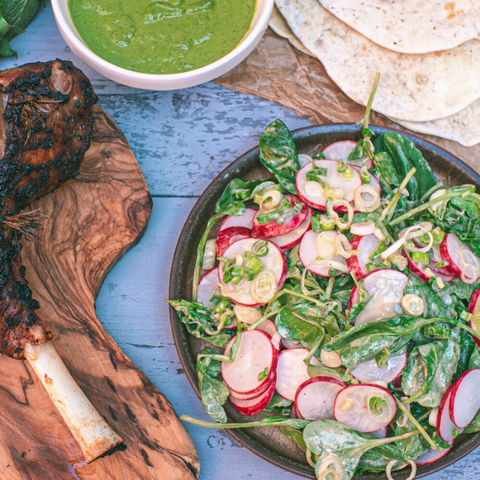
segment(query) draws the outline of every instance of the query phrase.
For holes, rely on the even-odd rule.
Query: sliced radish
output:
[[[387,438],[388,436],[388,427],[386,427],[382,429],[374,432],[371,432],[370,434],[375,437],[381,439]]]
[[[461,429],[466,428],[472,421],[480,410],[480,369],[472,369],[464,373],[453,385],[450,402],[449,411],[450,417],[456,426]]]
[[[370,172],[369,171],[370,181],[370,185],[377,190],[380,196],[382,191],[380,183],[378,179],[375,175]],[[351,168],[353,168],[360,174],[361,167],[354,166]]]
[[[357,141],[345,140],[332,143],[323,149],[322,153],[325,155],[326,159],[335,160],[344,160],[346,163],[350,154],[353,151],[357,144]]]
[[[230,395],[234,397],[239,400],[250,400],[257,399],[267,391],[276,381],[276,375],[274,375],[269,382],[265,383],[265,385],[262,385],[261,389],[257,391],[245,393],[236,392],[229,389]]]
[[[408,266],[410,271],[423,281],[427,283],[429,282],[430,276],[427,272],[427,269],[433,270],[433,264],[432,260],[429,264],[425,264],[418,262],[412,261],[411,253],[405,249],[402,252],[403,256],[408,259]],[[454,275],[444,275],[437,272],[435,276],[440,278],[446,283],[450,283],[454,279]],[[416,251],[415,247],[412,251]]]
[[[286,234],[270,238],[270,241],[274,243],[284,251],[289,250],[296,246],[301,240],[306,232],[310,229],[311,225],[311,212],[308,207],[307,215],[303,223],[298,226],[295,230]]]
[[[222,230],[219,233],[216,240],[216,253],[217,257],[222,256],[229,246],[235,242],[239,240],[251,237],[251,230],[247,228],[241,227],[235,226],[237,227],[229,227]]]
[[[220,231],[221,231],[227,228],[234,227],[242,227],[247,228],[251,230],[253,226],[253,219],[257,211],[252,208],[246,208],[245,214],[238,216],[227,216],[220,226]]]
[[[315,166],[327,169],[327,175],[324,177],[330,188],[341,189],[344,194],[344,199],[348,202],[352,203],[354,199],[354,192],[362,183],[361,177],[356,170],[352,170],[352,178],[345,178],[344,175],[337,171],[338,162],[331,160],[315,160]],[[314,168],[313,164],[307,164],[298,171],[296,178],[296,188],[299,195],[303,201],[312,207],[321,210],[326,210],[326,199],[323,188],[318,182],[308,181],[306,175],[310,171]]]
[[[230,394],[230,401],[233,407],[241,414],[245,416],[252,416],[258,414],[266,408],[270,402],[275,392],[275,379],[274,379],[268,389],[263,393],[257,397],[252,399],[246,400],[238,398]]]
[[[356,379],[363,383],[368,383],[380,381],[388,383],[393,382],[403,371],[407,362],[407,353],[404,354],[390,357],[385,368],[380,368],[378,367],[375,359],[363,362],[357,365],[355,369],[350,372]]]
[[[468,307],[468,312],[472,314],[472,318],[470,322],[470,327],[474,329],[475,331],[480,332],[480,288],[472,293]],[[480,345],[480,341],[477,337],[473,336],[472,337],[479,347]]]
[[[334,419],[333,409],[335,399],[338,393],[346,385],[342,381],[329,377],[324,377],[320,376],[309,379],[299,386],[295,398],[295,409],[298,417],[309,420]]]
[[[377,385],[369,384],[359,384],[347,386],[339,392],[336,398],[334,406],[334,412],[336,420],[343,423],[351,428],[360,432],[367,433],[374,432],[382,429],[389,425],[395,417],[397,408],[394,396],[385,388]],[[369,405],[378,398],[378,410],[372,410]]]
[[[199,282],[198,288],[197,299],[200,302],[206,307],[213,307],[215,304],[211,302],[211,300],[216,292],[219,288],[219,279],[218,266],[202,276]]]
[[[257,219],[260,209],[253,219],[252,235],[255,237],[270,238],[288,234],[300,226],[304,221],[308,213],[308,207],[297,197],[293,195],[285,195],[289,199],[293,207],[295,202],[298,202],[302,204],[302,210],[286,221],[282,225],[278,224],[276,219],[264,224],[260,224]]]
[[[300,342],[296,342],[286,339],[282,338],[281,342],[282,346],[286,349],[300,349],[304,348],[301,344]]]
[[[273,321],[268,319],[260,323],[256,328],[270,335],[272,343],[277,350],[280,350],[280,344],[282,339],[280,335],[278,333],[275,325]]]
[[[317,248],[317,238],[319,234],[312,231],[308,231],[304,235],[300,244],[299,255],[302,265],[312,273],[326,277],[330,277],[329,271],[336,269],[325,266],[316,265],[316,261],[319,256]],[[330,259],[325,260],[332,260],[346,266],[346,261],[344,257],[338,255]],[[333,232],[338,234],[338,232],[334,231]]]
[[[391,269],[381,269],[373,272],[366,276],[363,281],[363,287],[367,292],[370,297],[363,311],[358,314],[355,320],[356,325],[380,321],[391,318],[403,312],[400,304],[408,278],[404,273]],[[349,305],[351,306],[359,301],[359,296],[356,286],[352,292]]]
[[[432,256],[432,269],[436,272],[442,275],[447,276],[452,276],[452,280],[455,274],[450,268],[449,266],[442,267],[438,268],[435,267],[436,264],[443,261],[441,254],[440,249],[438,245],[434,245],[432,248],[433,255]]]
[[[415,462],[417,466],[421,466],[433,464],[446,456],[450,452],[451,448],[441,450],[439,449],[432,449],[427,452],[419,457]]]
[[[223,267],[224,263],[220,261],[219,270],[220,281],[223,287],[223,294],[228,297],[234,302],[241,305],[256,307],[263,305],[268,302],[258,302],[252,297],[250,289],[253,282],[243,278],[238,285],[234,285],[233,282],[225,283],[223,281],[224,276]],[[268,254],[260,259],[264,267],[259,274],[266,270],[272,273],[276,281],[277,286],[276,291],[278,291],[282,288],[286,278],[287,270],[287,262],[283,253],[275,244],[265,240],[267,242]],[[229,259],[235,258],[235,254],[241,254],[243,257],[247,251],[250,252],[254,244],[259,241],[256,237],[247,239],[239,240],[234,243],[225,251],[223,256]]]
[[[308,372],[308,368],[304,361],[304,360],[310,352],[304,348],[285,349],[278,355],[276,390],[282,397],[290,401],[294,401],[298,387],[310,378]],[[313,357],[310,363],[319,365],[319,362]]]
[[[368,276],[367,264],[372,263],[377,264],[382,261],[379,256],[373,263],[369,258],[377,249],[381,242],[373,233],[372,235],[360,236],[354,236],[350,243],[353,250],[357,250],[361,253],[354,255],[347,260],[347,265],[352,273],[353,272],[358,280],[363,279],[367,274]]]
[[[252,394],[261,392],[265,388],[265,384],[270,384],[275,375],[278,357],[278,352],[273,346],[267,333],[257,330],[243,332],[237,356],[235,361],[230,363],[226,362],[221,362],[221,371],[224,382],[233,394]],[[229,355],[236,336],[227,345],[225,354]]]
[[[458,434],[462,433],[463,429],[459,429],[453,422],[449,414],[451,399],[451,395],[453,383],[447,390],[442,398],[437,416],[437,422],[436,427],[439,435],[442,440],[452,445],[453,445],[455,436],[454,435],[454,431],[458,431]]]
[[[456,276],[460,278],[467,283],[472,283],[480,277],[480,262],[469,245],[461,241],[457,235],[453,233],[448,233],[444,239],[440,246],[440,253],[443,260],[449,262],[449,268],[454,272]]]

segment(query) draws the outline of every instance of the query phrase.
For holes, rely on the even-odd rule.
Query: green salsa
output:
[[[254,13],[256,0],[68,0],[72,18],[78,32],[90,49],[102,58],[118,66],[138,72],[157,74],[170,74],[183,72],[199,68],[214,62],[233,50],[244,36],[250,27]]]

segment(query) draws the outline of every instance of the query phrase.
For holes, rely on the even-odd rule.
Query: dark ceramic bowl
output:
[[[170,299],[191,298],[191,289],[197,244],[206,226],[207,221],[214,213],[215,204],[229,182],[236,177],[247,180],[272,176],[259,162],[259,151],[256,147],[236,160],[216,177],[196,203],[185,224],[178,241],[172,265],[169,292]],[[268,461],[286,470],[308,478],[315,478],[313,470],[307,463],[302,451],[275,427],[228,431],[232,436],[256,454]],[[413,141],[430,164],[438,178],[448,185],[472,184],[480,188],[480,176],[462,162],[442,149],[417,137],[400,132]],[[304,128],[294,131],[293,135],[299,153],[314,153],[331,143],[342,140],[357,140],[361,138],[361,127],[354,125],[327,125]],[[170,311],[172,329],[177,350],[184,369],[192,386],[198,395],[196,368],[196,356],[205,346],[203,342],[189,335],[177,316],[175,311],[172,307]],[[422,477],[438,471],[459,460],[480,445],[480,433],[459,436],[452,450],[446,457],[431,465],[419,467],[417,476]],[[230,422],[242,422],[253,418],[241,416],[227,401],[225,408]],[[355,478],[366,480],[376,480],[385,478],[385,474],[366,474]],[[391,130],[372,126],[375,133],[380,134]]]

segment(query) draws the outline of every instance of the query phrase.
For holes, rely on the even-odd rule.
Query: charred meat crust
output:
[[[50,337],[35,312],[39,305],[32,297],[32,293],[24,277],[25,272],[19,261],[20,243],[21,234],[1,222],[4,218],[18,213],[34,200],[53,191],[63,182],[76,176],[85,153],[91,142],[93,126],[92,108],[97,98],[87,77],[70,62],[56,60],[51,62],[26,64],[0,73],[0,128],[0,246],[0,353],[16,358],[24,358],[24,346],[29,343],[42,343]]]

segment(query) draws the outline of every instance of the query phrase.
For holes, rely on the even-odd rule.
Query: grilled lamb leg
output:
[[[18,213],[34,200],[52,191],[65,181],[76,176],[85,153],[90,144],[93,124],[92,109],[97,100],[89,80],[69,62],[56,60],[51,62],[29,64],[0,73],[0,206],[0,353],[19,359],[26,359],[35,371],[83,451],[85,459],[89,462],[122,443],[123,439],[115,433],[93,407],[71,376],[51,343],[46,343],[52,336],[35,313],[40,304],[35,300],[25,278],[25,269],[19,262],[22,235],[36,235],[29,223],[35,215]]]

